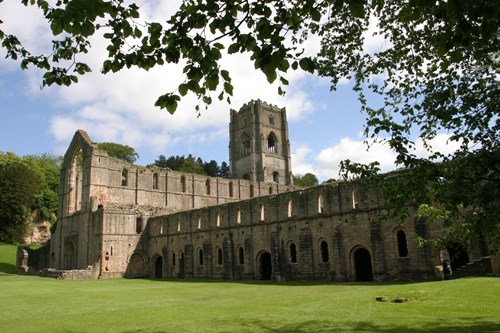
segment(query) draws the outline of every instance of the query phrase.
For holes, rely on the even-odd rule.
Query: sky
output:
[[[37,69],[21,70],[19,64],[5,57],[5,51],[0,48],[0,151],[11,151],[18,155],[49,153],[60,155],[64,154],[76,130],[83,129],[94,142],[114,142],[132,146],[140,156],[135,164],[144,165],[152,163],[162,154],[166,156],[191,154],[206,161],[228,162],[229,116],[231,109],[239,110],[243,104],[255,99],[286,108],[289,125],[289,136],[292,154],[292,170],[295,175],[314,173],[321,181],[332,178],[339,178],[339,161],[346,159],[366,163],[378,160],[384,172],[394,169],[394,155],[385,145],[374,145],[368,152],[362,135],[365,117],[360,111],[360,105],[349,81],[343,80],[335,92],[331,92],[329,80],[300,71],[292,71],[285,76],[289,81],[285,96],[279,96],[277,84],[269,84],[262,73],[255,70],[248,54],[225,56],[220,65],[230,72],[235,91],[230,104],[216,100],[206,111],[202,106],[200,115],[195,110],[197,99],[189,93],[182,101],[174,115],[153,106],[157,97],[175,89],[183,80],[181,65],[167,65],[149,70],[130,69],[111,74],[101,75],[100,69],[106,57],[104,40],[97,35],[93,40],[90,52],[78,59],[91,65],[93,72],[79,78],[79,83],[68,87],[41,87],[43,73]],[[34,54],[50,51],[52,36],[43,15],[34,7],[25,7],[16,0],[6,0],[0,4],[0,29],[6,33],[16,35]],[[177,9],[178,1],[152,1],[137,1],[142,16],[148,20],[164,21]],[[385,42],[378,37],[368,36],[364,47],[369,51],[382,48]],[[305,46],[306,52],[313,54],[319,50],[319,41],[311,37]],[[438,136],[441,145],[445,144],[446,136]]]

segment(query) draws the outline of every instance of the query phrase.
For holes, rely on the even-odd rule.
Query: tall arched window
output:
[[[407,257],[408,255],[407,241],[405,232],[401,230],[400,229],[397,233],[397,239],[398,251],[399,257]]]
[[[356,190],[352,190],[352,209],[357,209],[358,207],[357,195]]]
[[[323,196],[321,193],[318,197],[318,213],[320,213],[320,214],[324,212],[324,209]]]
[[[234,182],[230,181],[228,186],[229,188],[228,187],[229,191],[229,197],[233,197],[234,195],[233,183]]]
[[[198,254],[199,258],[199,265],[203,265],[204,263],[203,255],[203,251],[204,250],[200,249]]]
[[[217,252],[217,256],[218,260],[217,261],[218,265],[222,265],[223,263],[223,253],[221,248],[218,248]]]
[[[237,212],[236,223],[239,224],[241,224],[241,211],[238,207]]]
[[[141,234],[143,230],[143,221],[141,217],[137,217],[139,218],[136,218],[136,232],[137,234]]]
[[[199,215],[197,215],[197,219],[198,227],[196,228],[201,229],[202,225],[201,224],[201,216]]]
[[[273,187],[271,186],[270,185],[268,190],[270,195],[273,194]]]
[[[206,182],[206,194],[209,195],[211,194],[211,184],[210,179],[207,179]]]
[[[152,178],[152,188],[156,190],[158,189],[159,179],[159,177],[157,173],[153,173]]]
[[[297,252],[296,245],[293,243],[291,243],[289,247],[290,261],[292,263],[297,263]]]
[[[264,221],[265,219],[265,210],[264,205],[261,204],[260,207],[260,221]]]
[[[121,185],[124,186],[128,186],[128,170],[124,168],[123,170],[122,168],[122,178]]]
[[[273,153],[277,153],[277,140],[275,135],[272,131],[268,136],[267,140],[268,148],[268,152]]]
[[[289,200],[288,202],[288,206],[287,210],[288,210],[287,216],[290,217],[292,217],[292,200]]]
[[[253,198],[254,196],[254,186],[252,185],[250,185],[250,198]]]
[[[244,251],[242,247],[239,247],[238,252],[239,264],[242,265],[244,264]]]
[[[184,194],[186,191],[186,178],[185,176],[181,176],[181,190]]]
[[[273,171],[273,182],[279,183],[279,172],[275,171],[274,173]]]
[[[246,133],[244,133],[242,137],[243,153],[244,156],[246,156],[250,155],[251,151],[250,139]]]
[[[327,263],[329,261],[329,257],[328,244],[326,241],[322,241],[320,245],[321,257],[323,263]]]
[[[220,215],[221,214],[217,213],[216,218],[216,226],[219,227],[220,227]]]
[[[175,266],[176,264],[176,257],[175,253],[172,253],[172,266]]]

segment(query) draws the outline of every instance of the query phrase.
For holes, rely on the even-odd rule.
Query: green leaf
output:
[[[186,95],[188,91],[188,87],[187,84],[183,83],[178,86],[178,90],[181,96],[185,96]]]
[[[309,58],[303,58],[299,61],[299,65],[301,69],[307,72],[313,73],[315,68],[315,65],[313,61]]]
[[[228,49],[228,54],[233,54],[239,52],[240,47],[238,43],[234,43],[230,45]]]
[[[233,94],[233,88],[232,84],[228,83],[230,82],[225,82],[224,85],[224,90],[228,95],[232,96]]]
[[[364,18],[365,14],[364,4],[365,6],[364,0],[351,0],[349,3],[349,9],[351,13],[354,17],[363,18]]]
[[[220,71],[221,75],[225,81],[230,82],[231,82],[231,77],[230,79],[229,72],[226,70],[222,70]]]

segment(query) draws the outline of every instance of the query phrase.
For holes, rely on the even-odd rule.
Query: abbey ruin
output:
[[[413,216],[402,223],[379,220],[384,208],[377,188],[356,182],[340,182],[303,189],[294,188],[292,175],[286,110],[257,100],[247,103],[238,111],[231,111],[229,151],[231,178],[227,179],[188,174],[161,168],[136,166],[108,156],[81,130],[76,132],[65,155],[61,178],[60,201],[57,226],[48,247],[36,255],[20,247],[17,264],[19,272],[41,272],[47,275],[55,274],[63,278],[105,278],[120,277],[195,278],[237,280],[270,279],[277,281],[294,280],[359,281],[405,279],[427,280],[435,278],[435,268],[450,254],[427,245],[417,246],[415,236],[432,237],[441,231],[440,225],[429,225]],[[461,254],[461,264],[485,255],[478,250]]]

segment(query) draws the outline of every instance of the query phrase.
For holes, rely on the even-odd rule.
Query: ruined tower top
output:
[[[229,149],[231,177],[247,179],[252,181],[271,182],[287,185],[292,185],[290,149],[288,134],[288,125],[286,117],[286,109],[265,103],[260,100],[252,101],[245,103],[239,111],[231,110],[230,127],[230,138]]]

